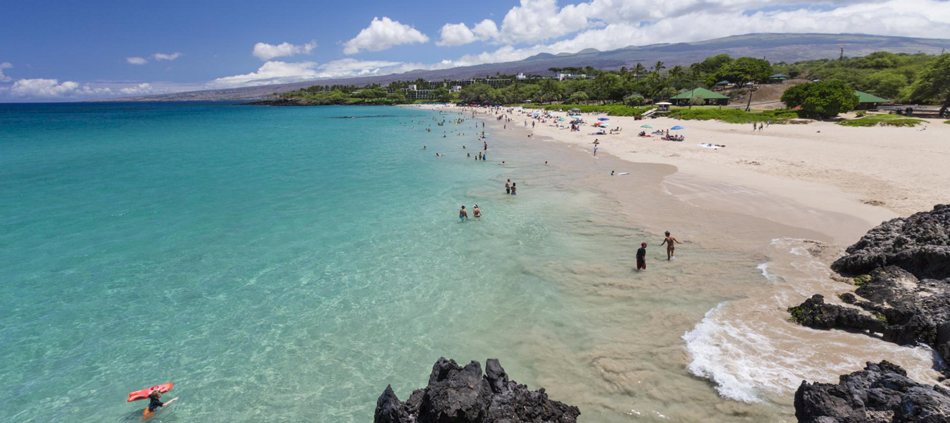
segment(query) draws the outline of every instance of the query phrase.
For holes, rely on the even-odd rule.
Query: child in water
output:
[[[157,389],[151,392],[150,392],[148,397],[150,401],[148,407],[144,410],[142,420],[147,420],[154,416],[156,410],[161,407],[164,407],[172,403],[178,399],[178,397],[174,398],[166,403],[163,403],[159,400],[163,393]]]

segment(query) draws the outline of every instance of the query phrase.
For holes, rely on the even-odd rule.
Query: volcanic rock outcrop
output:
[[[378,399],[373,423],[571,423],[575,423],[581,411],[576,407],[549,399],[543,388],[537,391],[531,391],[525,386],[510,380],[497,359],[488,359],[484,376],[479,362],[474,361],[461,368],[455,361],[441,358],[435,363],[426,388],[415,390],[405,402],[401,402],[389,385]]]
[[[910,379],[902,368],[885,360],[878,364],[868,363],[864,370],[841,376],[837,384],[810,383],[805,380],[796,391],[794,402],[797,420],[801,423],[903,423],[907,422],[934,423],[943,423],[950,422],[950,392],[940,385],[930,386],[919,384]]]
[[[826,303],[823,296],[815,295],[798,306],[788,308],[794,320],[806,326],[822,329],[834,328],[881,333],[885,340],[904,345],[922,343],[932,346],[944,360],[950,362],[950,205],[936,205],[932,211],[918,213],[906,218],[898,218],[885,222],[869,231],[861,240],[847,249],[847,255],[834,262],[831,269],[845,276],[853,277],[853,283],[858,286],[854,293],[840,295],[844,305]]]

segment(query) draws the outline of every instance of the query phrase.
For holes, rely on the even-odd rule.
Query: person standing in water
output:
[[[477,204],[475,204],[473,208],[473,214],[474,218],[480,218],[481,216],[481,212]]]
[[[665,244],[667,247],[668,261],[675,258],[674,252],[675,248],[674,243],[681,244],[676,238],[671,236],[669,231],[665,231],[665,240],[661,243],[661,246]]]
[[[511,195],[516,195],[516,183],[513,183],[512,182],[510,191]]]
[[[642,270],[646,270],[645,256],[646,252],[647,243],[644,242],[641,244],[641,248],[638,249],[636,254],[637,266],[638,271]]]
[[[150,419],[158,408],[164,407],[172,403],[178,399],[178,397],[172,399],[165,403],[163,403],[159,400],[163,393],[157,389],[150,392],[148,396],[150,402],[149,403],[148,407],[144,410],[142,420]]]
[[[510,179],[508,179],[505,185],[506,193],[507,194],[511,194],[511,183]]]
[[[460,210],[459,215],[460,220],[464,222],[464,221],[468,219],[468,214],[466,210],[464,205],[462,205]]]

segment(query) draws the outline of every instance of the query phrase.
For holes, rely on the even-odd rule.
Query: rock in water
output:
[[[389,385],[378,399],[373,423],[575,423],[581,411],[576,407],[549,399],[543,388],[537,391],[531,391],[525,386],[510,380],[497,359],[487,359],[486,364],[487,375],[483,375],[480,364],[474,361],[461,368],[455,361],[440,358],[433,367],[427,387],[414,391],[406,402],[400,402]]]
[[[797,420],[801,423],[903,423],[907,422],[936,423],[950,422],[950,396],[941,386],[933,387],[919,384],[908,378],[903,368],[883,360],[880,364],[868,363],[864,370],[841,376],[837,384],[810,383],[805,380],[796,392],[794,402]]]
[[[882,333],[884,340],[904,345],[920,343],[932,346],[945,361],[950,361],[950,205],[936,205],[933,210],[885,222],[869,231],[860,241],[847,249],[847,255],[835,261],[832,267],[837,272],[851,276],[858,287],[854,293],[842,294],[841,299],[845,304],[829,304],[818,294],[796,307],[788,308],[793,319],[805,326],[822,329],[837,328]]]

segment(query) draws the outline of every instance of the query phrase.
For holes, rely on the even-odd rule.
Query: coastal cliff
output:
[[[378,399],[373,423],[495,423],[539,423],[543,422],[560,423],[575,423],[581,411],[576,407],[549,399],[543,388],[537,391],[532,391],[510,379],[497,359],[488,359],[484,376],[479,362],[474,361],[461,368],[455,361],[440,358],[433,367],[428,384],[425,388],[414,390],[405,403],[399,400],[389,385]]]

